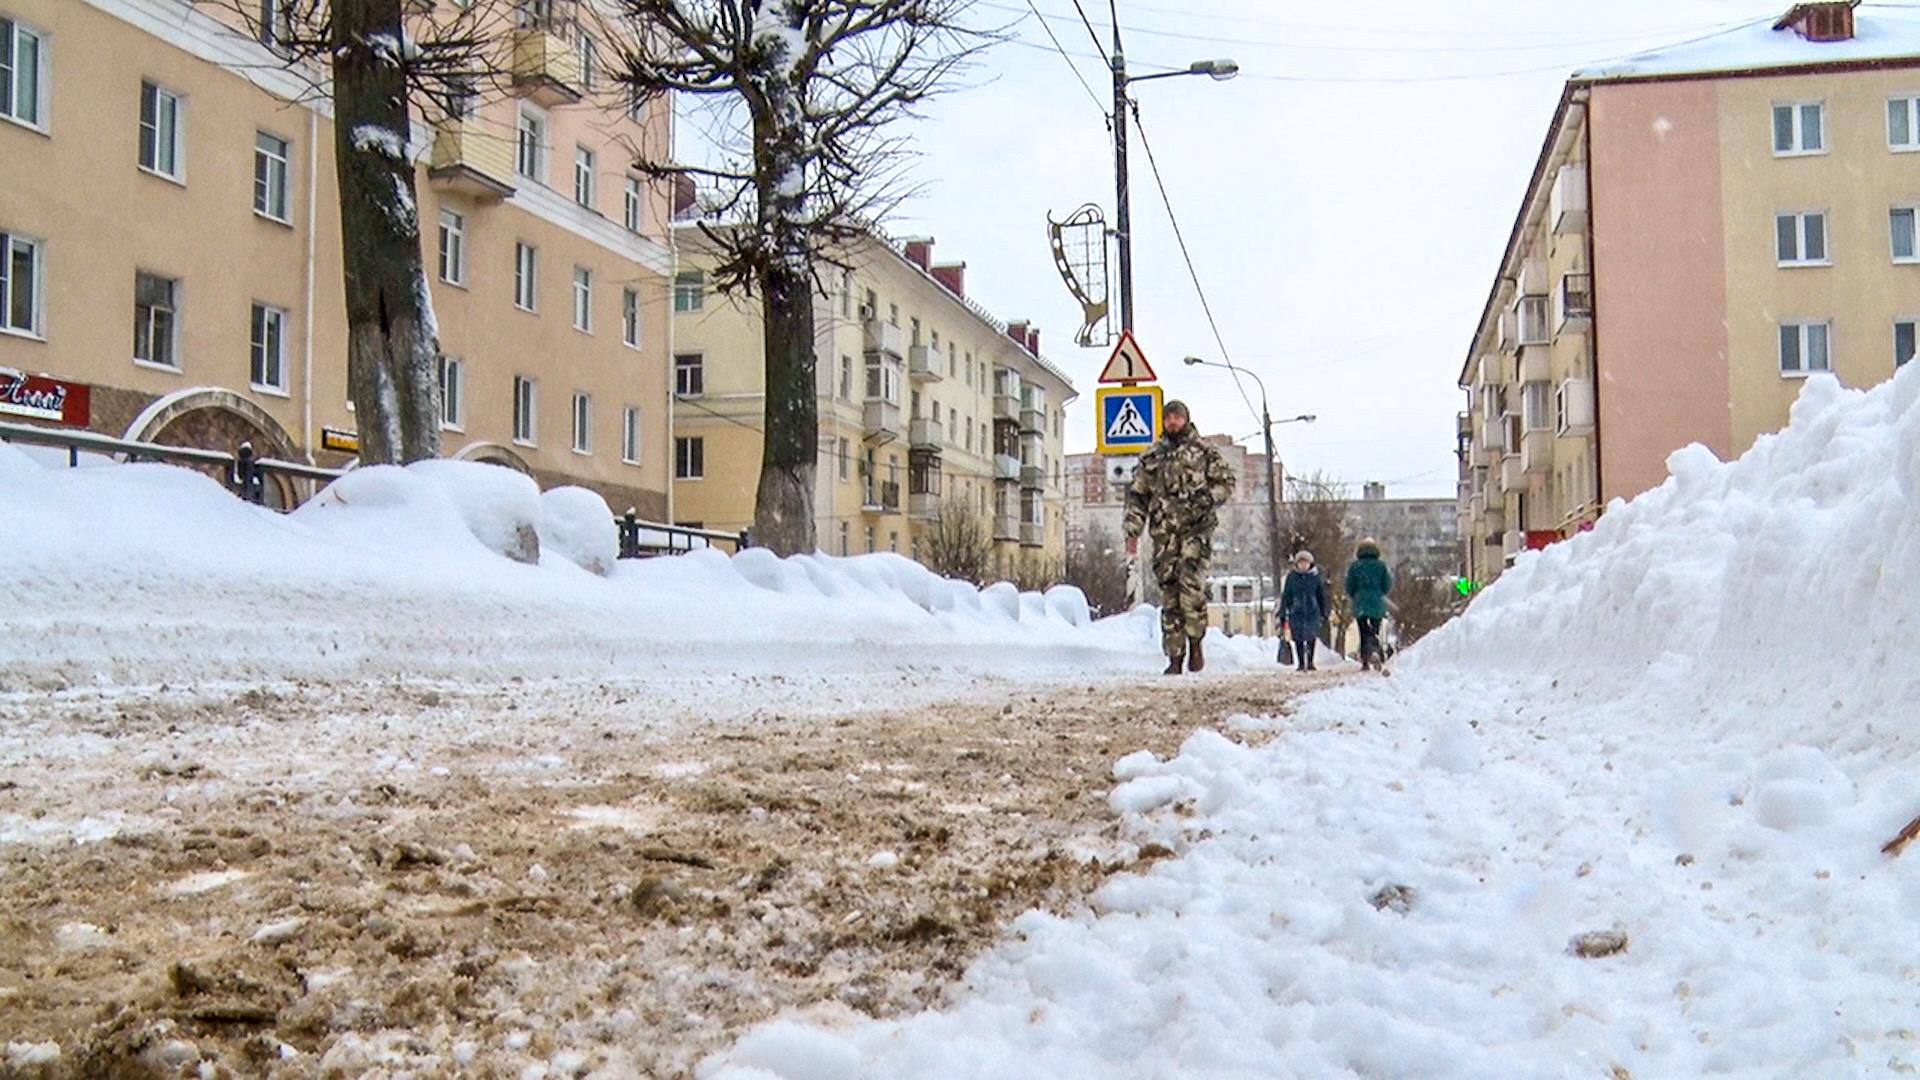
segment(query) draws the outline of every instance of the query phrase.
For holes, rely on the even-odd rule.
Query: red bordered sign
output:
[[[16,371],[0,368],[0,416],[15,416],[79,427],[85,427],[90,419],[90,388],[87,384],[71,383],[44,376],[29,375]]]

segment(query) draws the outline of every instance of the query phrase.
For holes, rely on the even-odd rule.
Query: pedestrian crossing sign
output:
[[[1161,428],[1162,389],[1157,385],[1141,386],[1110,386],[1096,388],[1097,450],[1104,454],[1139,454],[1150,448],[1157,438]]]

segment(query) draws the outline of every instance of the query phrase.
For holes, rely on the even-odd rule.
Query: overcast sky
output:
[[[1461,405],[1456,376],[1567,71],[1589,62],[1692,39],[1786,9],[1786,0],[1348,0],[1327,4],[1249,0],[1120,0],[1119,13],[1131,71],[1224,55],[1240,62],[1242,77],[1223,84],[1199,77],[1158,80],[1135,87],[1145,126],[1231,357],[1266,380],[1276,417],[1315,413],[1319,423],[1278,427],[1280,453],[1293,474],[1323,470],[1344,481],[1386,480],[1395,495],[1453,494],[1452,420]],[[1015,23],[1018,42],[996,47],[966,90],[936,103],[916,129],[928,191],[888,224],[895,235],[934,235],[936,259],[968,262],[968,292],[1004,318],[1029,318],[1043,328],[1043,350],[1075,377],[1083,396],[1069,411],[1069,450],[1092,449],[1091,388],[1106,352],[1073,345],[1080,310],[1054,272],[1045,232],[1046,215],[1113,200],[1111,149],[1103,114],[1021,0],[979,0],[979,15]],[[1138,135],[1131,141],[1137,335],[1171,395],[1188,400],[1203,431],[1251,435],[1259,426],[1227,373],[1180,365],[1182,355],[1220,356],[1186,272]],[[1098,97],[1110,101],[1110,79],[1070,0],[1033,0]],[[1108,33],[1106,0],[1083,0],[1103,39]]]

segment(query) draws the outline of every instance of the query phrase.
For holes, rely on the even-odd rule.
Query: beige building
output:
[[[355,422],[348,403],[341,242],[329,109],[267,47],[189,0],[0,0],[0,256],[0,367],[35,376],[32,386],[67,388],[65,423],[125,438],[230,450],[246,439],[262,454],[335,466],[349,461]],[[633,109],[599,66],[607,53],[566,0],[525,0],[489,27],[511,78],[475,93],[462,117],[416,116],[414,135],[422,241],[444,355],[444,454],[519,467],[546,485],[582,483],[652,518],[668,515],[668,289],[672,268],[668,198],[627,171],[636,146],[665,157],[671,110],[651,103]],[[0,420],[50,420],[0,404]],[[297,484],[269,491],[277,502],[299,498]]]
[[[839,555],[891,550],[918,558],[920,537],[946,506],[980,516],[993,531],[995,572],[1011,576],[1023,562],[1056,566],[1064,556],[1065,456],[1062,449],[1065,406],[1076,394],[1069,379],[1039,352],[1039,332],[1023,323],[1003,324],[965,295],[964,264],[934,264],[931,240],[915,239],[899,245],[869,237],[841,255],[852,268],[834,278],[830,294],[816,298],[820,431],[815,520],[820,549]],[[678,522],[731,531],[750,527],[762,455],[761,422],[764,405],[763,323],[759,304],[722,296],[709,283],[715,255],[696,225],[679,227],[680,269],[674,291],[674,508]]]
[[[1827,371],[1853,387],[1884,381],[1914,353],[1920,314],[1920,61],[1920,14],[1830,1],[1797,5],[1781,18],[1574,75],[1565,88],[1459,379],[1470,400],[1458,428],[1461,469],[1458,521],[1468,576],[1489,581],[1519,553],[1587,528],[1612,499],[1632,497],[1663,482],[1670,453],[1695,441],[1730,459],[1782,425],[1805,377]]]

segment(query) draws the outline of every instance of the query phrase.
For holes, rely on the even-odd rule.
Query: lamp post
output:
[[[1116,188],[1116,231],[1118,240],[1119,302],[1122,330],[1132,331],[1134,319],[1129,182],[1127,158],[1127,128],[1128,88],[1132,83],[1179,76],[1204,75],[1218,81],[1230,80],[1238,74],[1239,66],[1231,59],[1197,60],[1186,68],[1140,76],[1128,76],[1117,19],[1113,29],[1112,80],[1114,103],[1112,118],[1115,150]]]
[[[1262,430],[1267,460],[1267,527],[1274,586],[1277,592],[1280,586],[1282,559],[1279,520],[1279,492],[1278,461],[1273,436],[1273,428],[1277,424],[1271,417],[1267,392],[1262,379],[1253,372],[1227,361],[1211,361],[1195,356],[1186,356],[1183,362],[1189,366],[1207,366],[1225,369],[1252,378],[1260,390]],[[1312,423],[1318,419],[1315,414],[1303,414],[1277,423],[1303,422]]]

